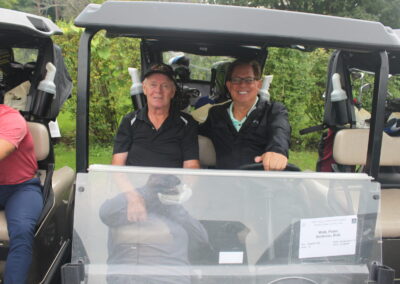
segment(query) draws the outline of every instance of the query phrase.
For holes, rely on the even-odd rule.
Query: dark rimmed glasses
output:
[[[242,83],[248,84],[252,84],[254,82],[258,80],[258,78],[252,77],[247,77],[243,78],[239,77],[234,77],[229,80],[233,83],[232,84],[238,85]]]

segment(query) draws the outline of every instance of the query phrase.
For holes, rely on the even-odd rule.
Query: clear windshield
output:
[[[379,201],[379,186],[364,174],[342,174],[228,171],[165,169],[153,168],[100,166],[91,166],[88,174],[79,174],[77,181],[72,262],[85,262],[86,283],[298,283],[363,283],[368,277],[367,265],[371,260],[380,261],[379,233],[374,229]]]

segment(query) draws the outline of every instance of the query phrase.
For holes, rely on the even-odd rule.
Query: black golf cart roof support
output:
[[[387,92],[387,84],[389,72],[389,65],[388,56],[386,51],[379,52],[380,58],[380,67],[375,74],[374,95],[373,94],[372,109],[370,127],[369,137],[367,158],[365,172],[376,179],[377,179],[379,171],[379,165],[381,153],[381,149],[383,132],[384,125],[385,103]]]
[[[97,31],[90,30],[86,30],[81,34],[78,56],[78,82],[77,105],[77,110],[76,131],[77,135],[76,140],[76,168],[77,172],[86,172],[88,167],[88,134],[89,112],[90,82],[89,78],[90,74],[90,43],[93,36]]]

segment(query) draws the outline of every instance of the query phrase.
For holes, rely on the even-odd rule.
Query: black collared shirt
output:
[[[189,160],[198,159],[198,151],[197,124],[189,115],[176,110],[171,110],[168,117],[157,131],[148,118],[147,111],[149,110],[145,107],[142,109],[128,114],[123,118],[115,138],[113,154],[119,153],[128,152],[126,165],[141,166],[166,167],[182,167],[184,161]]]
[[[250,164],[254,163],[254,158],[266,152],[275,152],[288,156],[291,129],[288,120],[288,115],[287,111],[283,105],[279,103],[270,103],[260,98],[256,105],[256,108],[249,115],[239,131],[235,129],[227,111],[229,107],[230,103],[215,106],[210,109],[207,119],[204,123],[199,126],[199,133],[210,138],[213,142],[216,152],[217,168],[222,169],[234,169],[246,164]]]

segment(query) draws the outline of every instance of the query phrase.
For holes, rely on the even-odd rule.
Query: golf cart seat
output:
[[[46,186],[50,186],[49,182],[51,182],[52,194],[47,194],[49,198],[54,198],[50,204],[54,204],[56,199],[59,199],[63,189],[70,188],[72,187],[75,176],[74,170],[66,166],[53,172],[45,169],[39,169],[38,176],[40,177],[44,192],[50,189],[46,189]],[[50,152],[50,139],[49,132],[45,125],[35,122],[28,122],[28,126],[33,138],[35,150],[35,155],[38,162],[43,161],[47,158]],[[0,213],[0,242],[9,241],[6,218],[3,209]],[[53,205],[48,208],[44,207],[44,211],[40,220],[41,222],[45,217],[47,212],[53,208]]]
[[[400,174],[392,173],[379,173],[378,181],[380,182],[383,189],[381,193],[380,224],[383,238],[389,238],[400,237],[400,207],[397,205],[400,204]],[[368,145],[369,129],[346,129],[338,132],[335,137],[333,148],[333,157],[337,163],[345,165],[365,165]],[[400,137],[392,137],[383,132],[382,148],[380,162],[380,166],[400,166],[400,153],[398,150],[400,147]]]
[[[199,151],[199,156],[200,164],[202,168],[215,168],[216,162],[216,155],[214,146],[212,141],[207,137],[200,135],[198,135]]]

